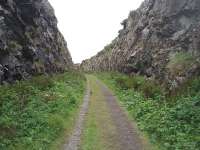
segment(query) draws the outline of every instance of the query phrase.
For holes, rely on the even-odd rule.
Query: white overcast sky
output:
[[[127,18],[130,11],[138,8],[143,0],[49,0],[54,8],[58,21],[58,26],[60,30],[64,36],[68,44],[68,48],[71,53],[74,63],[79,63],[83,60],[89,58],[94,55],[99,51],[103,49],[103,47],[111,42],[118,34],[118,32],[122,27],[120,24],[123,20]]]

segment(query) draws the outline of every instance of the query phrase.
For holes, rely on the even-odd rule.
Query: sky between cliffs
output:
[[[118,34],[118,32],[122,27],[120,23],[127,18],[130,11],[138,8],[143,0],[49,0],[54,8],[58,21],[58,26],[60,30],[64,36],[68,44],[68,47],[71,53],[74,63],[79,63],[83,60],[89,58],[94,55],[101,50],[115,38]]]

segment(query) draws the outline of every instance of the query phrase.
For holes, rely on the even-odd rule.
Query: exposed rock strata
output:
[[[57,21],[53,9],[47,0],[1,0],[0,3],[0,82],[4,81],[9,82],[26,78],[32,75],[39,74],[49,73],[61,71],[68,69],[73,66],[72,60],[65,41],[63,37],[57,28]]]
[[[199,59],[200,49],[200,0],[145,0],[140,7],[140,8],[130,13],[128,19],[122,21],[123,29],[119,31],[119,36],[108,46],[102,51],[95,56],[88,60],[83,61],[81,66],[84,71],[118,71],[128,73],[140,74],[144,75],[164,81],[179,83],[195,75],[199,75],[200,71],[200,63]],[[175,74],[169,70],[168,65],[173,58],[177,53],[184,53],[193,57],[193,61],[187,62],[191,64],[187,64],[184,68],[185,69],[177,74]]]

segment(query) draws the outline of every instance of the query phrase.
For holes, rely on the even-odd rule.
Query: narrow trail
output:
[[[143,150],[144,148],[141,140],[137,132],[137,130],[128,118],[126,114],[119,105],[116,98],[113,94],[108,88],[108,87],[103,84],[98,80],[97,83],[101,88],[101,91],[104,96],[108,107],[109,107],[111,116],[115,126],[116,126],[118,134],[118,141],[120,144],[119,150],[124,150],[124,148],[127,150]]]
[[[74,131],[68,142],[64,145],[64,150],[78,150],[78,148],[80,145],[81,136],[83,129],[83,125],[85,118],[85,116],[88,110],[89,99],[90,95],[90,89],[88,84],[87,86],[86,93],[84,98],[83,103],[81,107],[80,114],[79,112],[79,117],[76,123],[76,127],[75,125]]]
[[[124,111],[119,105],[116,98],[110,90],[101,82],[97,78],[92,75],[87,76],[88,82],[88,87],[86,95],[80,113],[74,132],[69,141],[65,146],[64,150],[145,150],[143,142],[137,132],[136,128],[133,124],[128,118],[126,113]]]

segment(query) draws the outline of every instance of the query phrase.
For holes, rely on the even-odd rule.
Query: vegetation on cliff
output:
[[[79,73],[73,72],[59,75],[55,75],[50,77],[45,76],[41,76],[35,77],[31,80],[27,81],[20,81],[13,85],[5,85],[0,87],[0,149],[3,150],[15,149],[16,150],[42,150],[58,148],[62,141],[65,137],[71,131],[73,127],[74,119],[76,117],[76,113],[79,108],[79,104],[81,103],[85,85],[85,79],[83,75]]]
[[[81,66],[84,71],[116,71],[129,74],[138,74],[154,78],[169,85],[171,89],[180,86],[181,84],[189,79],[200,75],[200,61],[199,57],[200,41],[200,0],[194,0],[190,1],[186,0],[145,0],[138,9],[131,11],[127,19],[122,22],[123,28],[119,31],[119,35],[111,42],[110,46],[106,47],[96,55],[87,60],[82,62]]]
[[[143,131],[149,136],[151,141],[157,145],[160,145],[160,149],[169,150],[199,150],[200,146],[200,99],[200,80],[199,78],[191,80],[186,83],[174,93],[170,93],[165,88],[165,90],[153,81],[152,81],[140,76],[127,76],[122,74],[116,73],[101,73],[97,75],[97,76],[113,89],[113,90],[119,98],[120,102],[126,107],[131,117],[133,117],[137,122],[139,128]]]

